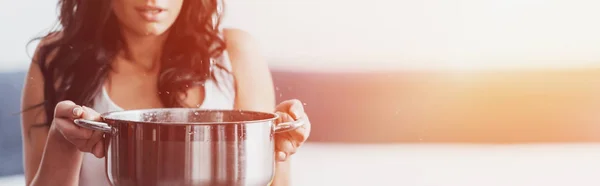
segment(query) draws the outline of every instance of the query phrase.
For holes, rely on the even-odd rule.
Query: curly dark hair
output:
[[[44,77],[44,102],[36,106],[43,106],[46,111],[47,122],[43,126],[49,126],[52,120],[54,108],[59,101],[70,100],[77,104],[92,107],[93,99],[101,90],[104,80],[111,69],[111,63],[119,50],[125,46],[119,31],[120,27],[111,9],[111,0],[59,0],[58,7],[60,11],[59,20],[59,28],[42,37],[36,38],[32,41],[41,39],[60,32],[61,36],[54,40],[38,47],[37,53],[39,58],[33,62],[38,64]],[[211,77],[211,60],[223,54],[226,47],[219,29],[221,18],[221,0],[186,0],[178,17],[170,29],[170,33],[165,44],[161,58],[161,66],[158,83],[158,94],[165,107],[183,107],[183,101],[180,95],[191,87],[200,85],[207,79]],[[53,57],[47,57],[53,52]]]

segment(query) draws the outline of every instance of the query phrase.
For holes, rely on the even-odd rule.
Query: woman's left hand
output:
[[[276,123],[279,124],[284,122],[288,122],[295,121],[301,118],[305,122],[302,126],[294,130],[289,131],[275,134],[275,143],[276,157],[278,161],[286,161],[290,156],[294,154],[301,145],[306,141],[309,136],[311,128],[310,122],[304,110],[302,102],[294,99],[295,100],[288,100],[281,103],[276,107],[276,113],[280,116]]]

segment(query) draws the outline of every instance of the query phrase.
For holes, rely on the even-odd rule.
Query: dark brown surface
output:
[[[312,121],[312,132],[309,140],[323,142],[361,142],[365,143],[410,142],[447,142],[492,143],[565,142],[600,142],[600,69],[572,69],[570,70],[536,70],[481,72],[437,72],[433,71],[382,73],[319,73],[313,72],[273,71],[274,79],[277,89],[278,101],[294,98],[300,99],[306,103],[305,107]]]

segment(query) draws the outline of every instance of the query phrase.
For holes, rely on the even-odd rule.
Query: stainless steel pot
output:
[[[78,119],[74,122],[82,127],[105,132],[106,168],[106,173],[109,180],[115,186],[159,186],[166,185],[189,186],[193,185],[212,186],[266,186],[270,184],[274,174],[275,161],[274,142],[274,133],[282,132],[296,129],[304,124],[304,120],[300,119],[293,122],[274,125],[278,115],[271,113],[231,110],[208,110],[180,108],[120,111],[101,114],[102,122]]]

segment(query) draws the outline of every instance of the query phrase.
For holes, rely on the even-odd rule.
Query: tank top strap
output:
[[[213,69],[213,70],[218,69],[223,70],[231,74],[233,69],[231,63],[228,52],[227,50],[224,50],[221,55],[215,58],[211,61]]]
[[[210,97],[213,95],[220,95],[221,99],[226,102],[233,104],[235,98],[236,88],[234,74],[233,76],[231,62],[228,53],[225,49],[220,56],[212,60],[212,75],[211,73],[212,78],[208,80],[206,84],[209,84],[213,86],[205,86],[207,96]]]

